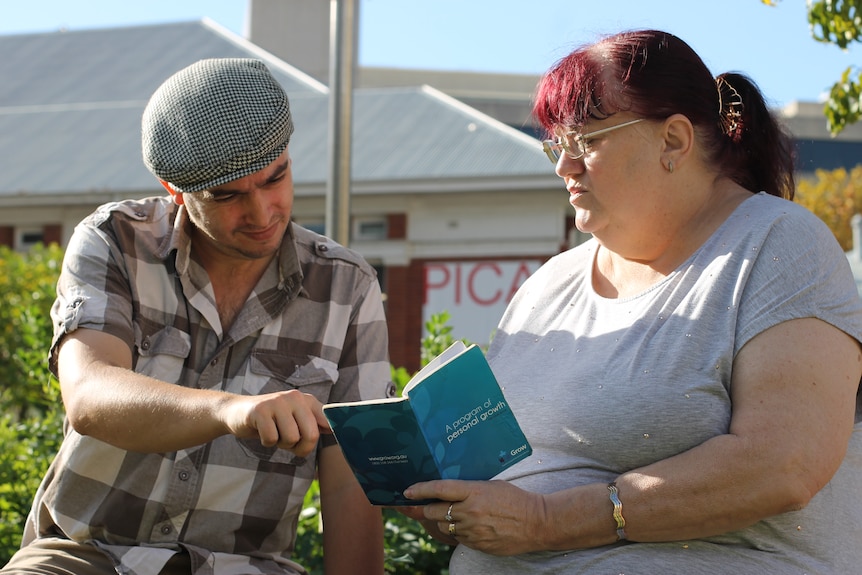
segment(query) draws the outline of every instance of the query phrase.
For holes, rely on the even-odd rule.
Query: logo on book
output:
[[[519,447],[510,451],[508,454],[504,451],[500,451],[498,457],[498,461],[501,463],[505,463],[506,460],[510,458],[506,456],[514,457],[521,453],[525,452],[528,448],[527,444],[524,444]]]

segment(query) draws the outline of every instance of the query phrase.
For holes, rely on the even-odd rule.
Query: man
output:
[[[291,222],[293,187],[288,144],[293,128],[287,96],[261,61],[246,59],[201,60],[170,77],[153,95],[142,117],[144,163],[170,192],[170,196],[104,205],[78,226],[67,250],[52,316],[56,325],[49,363],[59,378],[69,425],[62,447],[38,491],[19,552],[1,572],[149,575],[183,573],[226,575],[304,573],[301,557],[292,557],[298,515],[311,480],[320,475],[326,573],[383,573],[382,521],[379,509],[370,506],[345,462],[322,413],[322,403],[391,395],[387,334],[380,291],[373,269],[358,255]]]

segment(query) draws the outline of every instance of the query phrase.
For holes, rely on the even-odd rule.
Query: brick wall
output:
[[[0,226],[0,244],[7,247],[12,248],[14,247],[14,227],[10,226]]]
[[[386,310],[389,333],[390,360],[395,367],[403,367],[411,373],[417,371],[420,366],[420,346],[422,335],[422,303],[424,284],[422,262],[412,262],[407,266],[392,266],[386,268],[386,284],[385,288],[387,295]]]

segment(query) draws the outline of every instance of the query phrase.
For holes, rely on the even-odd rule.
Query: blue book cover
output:
[[[438,479],[487,480],[531,454],[532,450],[505,398],[480,348],[457,342],[413,377],[406,387],[403,397],[326,405],[324,411],[347,461],[372,504],[390,506],[419,504],[429,502],[404,499],[403,489],[417,482]]]

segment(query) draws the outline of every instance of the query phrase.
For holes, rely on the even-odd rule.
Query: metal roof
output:
[[[214,57],[256,57],[265,61],[289,94],[296,130],[290,145],[298,194],[301,186],[323,187],[327,178],[328,88],[297,69],[208,20],[199,22],[53,33],[0,36],[0,195],[0,199],[111,193],[138,193],[159,188],[140,160],[140,117],[150,95],[168,76],[199,59]],[[385,188],[395,182],[426,182],[445,189],[447,181],[490,181],[546,179],[554,174],[536,140],[428,86],[406,88],[379,88],[354,91],[352,180],[366,190],[369,186]]]

